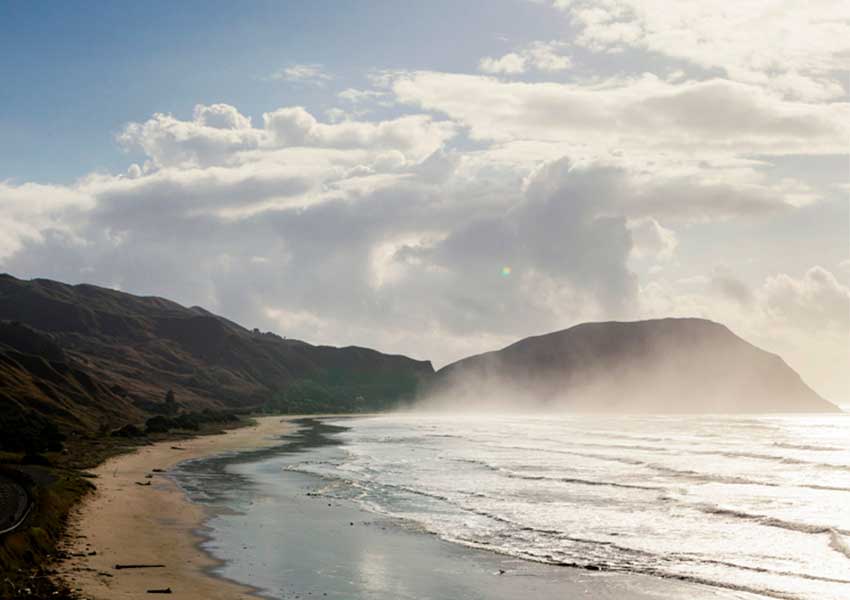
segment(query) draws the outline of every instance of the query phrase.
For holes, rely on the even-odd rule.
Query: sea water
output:
[[[335,421],[344,428],[332,436],[339,444],[330,451],[301,452],[269,465],[262,476],[273,478],[293,471],[319,477],[314,493],[329,500],[345,498],[378,515],[406,522],[450,542],[540,563],[697,582],[720,589],[755,593],[768,597],[816,600],[850,599],[850,415],[792,416],[465,416],[401,414]]]

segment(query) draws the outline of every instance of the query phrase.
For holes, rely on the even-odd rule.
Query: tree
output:
[[[179,407],[176,401],[175,395],[172,389],[170,389],[166,392],[165,399],[165,414],[170,415],[174,415],[178,413]]]

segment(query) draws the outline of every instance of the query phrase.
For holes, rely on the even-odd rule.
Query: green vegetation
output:
[[[72,506],[95,487],[76,472],[30,467],[27,473],[1,464],[0,469],[5,475],[25,484],[34,503],[33,509],[27,522],[21,529],[0,538],[0,563],[3,567],[0,583],[0,598],[12,600],[19,598],[49,598],[69,599],[73,597],[70,591],[59,587],[48,577],[49,573],[43,566],[56,552],[56,545],[64,529],[68,513]],[[35,484],[29,472],[39,477],[40,485]]]
[[[146,434],[163,434],[175,430],[199,431],[202,426],[211,424],[224,425],[239,422],[239,417],[232,413],[206,409],[198,412],[186,412],[173,417],[169,417],[162,415],[153,416],[146,421],[145,430]],[[121,430],[126,431],[126,427]]]
[[[282,390],[275,391],[265,405],[265,411],[292,414],[302,414],[329,412],[367,412],[385,410],[397,406],[400,401],[413,398],[420,382],[414,374],[403,371],[378,377],[368,377],[356,372],[340,369],[329,369],[319,373],[317,378],[303,378],[295,381]]]
[[[33,411],[20,410],[16,405],[6,405],[0,411],[0,450],[15,452],[24,452],[28,454],[38,454],[46,451],[57,452],[62,450],[65,437],[54,422]]]

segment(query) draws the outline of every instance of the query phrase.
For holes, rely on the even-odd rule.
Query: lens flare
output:
[[[507,277],[511,275],[512,271],[512,270],[510,266],[503,266],[501,270],[501,274],[503,277]]]

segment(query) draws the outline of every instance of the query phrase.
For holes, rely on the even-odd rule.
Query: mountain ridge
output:
[[[64,364],[99,383],[105,405],[119,406],[130,422],[162,411],[165,394],[171,389],[182,407],[188,410],[227,409],[301,411],[355,411],[383,409],[413,396],[419,383],[433,374],[431,363],[383,353],[368,348],[320,346],[245,327],[200,307],[186,307],[159,296],[138,296],[89,284],[70,285],[46,279],[21,280],[7,274],[0,275],[0,321],[8,322],[0,328],[18,347],[5,346],[0,334],[0,353],[33,353],[41,359]],[[16,381],[28,381],[28,404],[45,408],[50,404],[37,391],[46,384],[20,364],[31,360],[16,356],[4,382],[10,390]],[[68,380],[52,392],[67,406],[76,395],[76,382]]]

